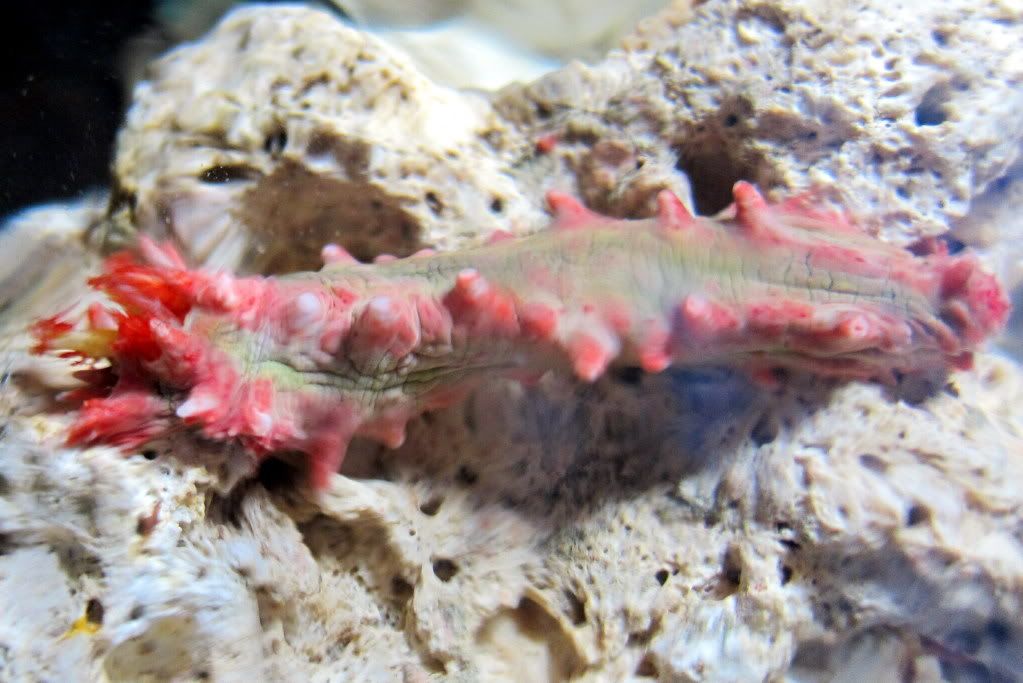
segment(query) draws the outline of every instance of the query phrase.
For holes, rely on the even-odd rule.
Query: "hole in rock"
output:
[[[777,424],[767,415],[762,415],[751,430],[750,437],[756,446],[760,447],[768,444],[772,442],[777,438],[778,428]]]
[[[442,212],[444,207],[443,203],[435,192],[430,191],[425,194],[424,199],[428,207],[434,215],[438,215]]]
[[[288,139],[287,132],[282,128],[278,128],[265,137],[263,148],[265,152],[275,158],[279,156],[287,146]]]
[[[436,515],[443,501],[443,497],[435,496],[422,503],[419,508],[422,513],[428,516],[432,516]]]
[[[432,565],[432,569],[437,578],[444,582],[449,582],[458,572],[458,568],[452,560],[443,558],[434,561]]]
[[[943,85],[934,85],[925,94],[919,105],[915,109],[914,118],[917,126],[935,126],[944,123],[948,118],[947,108],[948,98],[947,88]]]
[[[641,660],[637,666],[635,674],[637,677],[652,678],[658,678],[658,671],[652,655],[646,654]]]
[[[468,486],[475,484],[478,480],[478,475],[475,471],[468,467],[463,465],[457,470],[456,477],[457,481],[462,484]]]
[[[568,615],[571,619],[573,625],[580,626],[586,622],[586,612],[584,602],[574,593],[565,589],[564,593],[568,606]]]
[[[738,143],[725,134],[723,124],[708,124],[692,126],[676,149],[678,156],[676,168],[685,173],[689,180],[697,213],[701,215],[714,215],[732,203],[732,188],[738,180],[749,180],[757,183],[762,191],[775,183],[762,158],[751,151],[741,148]]]
[[[97,598],[90,598],[86,604],[85,613],[86,620],[91,624],[102,625],[105,611],[102,603]]]
[[[404,257],[425,246],[419,240],[420,227],[415,217],[403,209],[400,200],[387,194],[380,186],[368,181],[349,180],[315,174],[297,163],[284,159],[273,172],[247,190],[240,203],[236,216],[249,228],[250,246],[243,260],[246,271],[268,274],[320,269],[320,251],[325,243],[338,243],[360,260],[366,262],[382,252]]]
[[[218,165],[207,168],[199,175],[199,180],[204,183],[211,184],[221,184],[234,182],[256,180],[261,176],[258,170],[245,165],[238,164],[236,165]]]
[[[931,513],[929,509],[922,505],[917,504],[910,507],[907,512],[906,519],[907,526],[916,526],[929,520],[931,516]]]

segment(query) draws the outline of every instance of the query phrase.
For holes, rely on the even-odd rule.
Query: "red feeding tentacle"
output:
[[[89,280],[89,285],[104,292],[112,299],[125,308],[130,315],[142,313],[154,316],[182,320],[195,303],[190,293],[186,275],[159,267],[138,264],[129,254],[119,254],[110,257],[106,264],[104,273]]]
[[[67,436],[68,445],[86,445],[107,444],[124,448],[135,448],[153,439],[167,429],[170,415],[167,403],[154,394],[147,385],[137,380],[122,376],[110,396],[86,400]]]
[[[31,336],[35,339],[35,343],[30,350],[33,354],[42,355],[57,350],[57,341],[66,335],[74,329],[75,324],[65,319],[67,311],[56,315],[38,320],[31,325],[29,331]]]

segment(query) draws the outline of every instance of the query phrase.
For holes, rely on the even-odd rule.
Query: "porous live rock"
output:
[[[466,403],[416,421],[399,452],[358,443],[327,493],[309,497],[287,463],[269,463],[254,478],[242,453],[202,443],[187,434],[128,459],[110,449],[68,450],[59,445],[70,418],[27,381],[5,386],[0,461],[0,610],[0,644],[0,672],[4,678],[259,680],[672,680],[1012,680],[1023,667],[1023,486],[1023,373],[1012,361],[982,354],[976,368],[934,385],[831,384],[796,375],[772,390],[725,369],[676,370],[648,377],[624,368],[590,386],[551,376],[533,388],[494,382]],[[446,249],[465,247],[495,227],[531,230],[543,223],[541,193],[550,187],[572,190],[608,214],[643,215],[658,188],[693,189],[696,207],[711,212],[739,176],[778,190],[822,179],[839,188],[883,237],[902,242],[971,223],[961,237],[1015,262],[1002,234],[980,219],[996,196],[1012,200],[1020,136],[1012,88],[1020,13],[1013,3],[743,3],[709,0],[686,22],[670,14],[628,41],[628,49],[591,68],[578,66],[490,98],[438,88],[378,43],[310,9],[256,8],[235,12],[207,39],[164,58],[139,90],[119,147],[110,223],[96,227],[92,209],[67,214],[73,230],[107,236],[109,246],[134,229],[176,237],[196,258],[265,272],[310,266],[323,240],[338,239],[364,257],[431,243]]]
[[[599,140],[610,134],[672,149],[693,186],[697,208],[707,214],[729,202],[728,189],[737,178],[752,179],[766,188],[803,188],[815,185],[838,189],[885,238],[903,242],[944,231],[968,215],[978,197],[1004,182],[1015,182],[1023,125],[1014,114],[1023,99],[1019,83],[1023,70],[1018,38],[1023,31],[1022,6],[1015,2],[879,3],[777,0],[772,2],[708,2],[678,10],[686,20],[679,23],[670,13],[648,20],[643,30],[626,42],[627,49],[592,67],[574,65],[498,97],[497,106],[533,126],[546,117],[551,131],[591,121],[591,137]],[[673,21],[679,25],[667,33],[662,26]]]
[[[178,240],[198,259],[224,266],[271,272],[316,268],[321,246],[336,239],[360,259],[384,252],[406,255],[427,243],[449,249],[498,224],[530,223],[543,213],[539,204],[525,202],[497,149],[506,148],[502,124],[483,96],[464,94],[429,82],[405,59],[378,40],[344,25],[327,13],[294,7],[245,9],[231,14],[203,41],[177,49],[151,66],[151,78],[138,87],[119,142],[115,166],[117,192],[111,206],[116,233],[127,226]]]
[[[297,8],[254,8],[234,12],[202,41],[179,48],[152,66],[148,80],[138,87],[118,148],[113,215],[118,226],[174,235],[201,259],[263,271],[311,267],[322,242],[337,238],[362,258],[384,250],[404,254],[424,243],[451,249],[497,227],[517,232],[542,226],[541,193],[552,186],[576,191],[613,215],[634,215],[652,211],[652,197],[662,188],[691,192],[697,210],[710,214],[728,203],[731,183],[744,178],[776,192],[818,187],[841,195],[866,225],[903,244],[961,226],[967,242],[972,211],[1017,182],[1023,125],[1015,113],[1023,104],[1020,7],[1015,2],[877,3],[786,1],[747,3],[721,0],[690,8],[687,2],[655,17],[618,52],[592,67],[576,63],[531,84],[506,88],[494,97],[454,91],[427,81],[402,54],[320,12]]]

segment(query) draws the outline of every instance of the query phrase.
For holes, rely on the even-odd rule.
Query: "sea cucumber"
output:
[[[561,366],[592,382],[614,361],[657,373],[672,364],[729,364],[758,372],[781,366],[842,378],[889,381],[894,373],[970,367],[972,350],[1005,323],[1009,307],[1003,290],[972,254],[949,254],[942,241],[932,240],[922,254],[886,244],[860,230],[845,214],[819,209],[806,194],[772,206],[747,182],[734,186],[734,204],[713,218],[692,216],[674,194],[660,193],[656,218],[620,221],[595,214],[564,193],[547,194],[555,220],[548,230],[518,240],[499,234],[485,246],[452,253],[423,252],[404,259],[384,258],[373,264],[360,264],[337,245],[325,247],[323,270],[273,278],[247,277],[190,269],[170,246],[140,241],[141,260],[128,253],[113,256],[90,285],[106,294],[113,305],[92,305],[82,322],[56,316],[36,323],[37,352],[59,352],[82,365],[84,403],[68,437],[70,444],[108,443],[133,448],[183,423],[212,440],[237,440],[258,457],[283,450],[307,454],[312,485],[322,488],[337,469],[352,436],[367,436],[395,448],[404,441],[406,422],[419,413],[457,401],[487,376],[534,377]]]

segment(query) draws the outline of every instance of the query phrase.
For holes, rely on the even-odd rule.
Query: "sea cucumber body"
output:
[[[309,454],[314,485],[323,485],[337,467],[350,438],[361,434],[395,447],[403,441],[405,422],[417,413],[456,401],[482,379],[496,374],[524,378],[567,366],[582,380],[593,381],[612,363],[626,363],[655,373],[673,364],[731,363],[755,371],[783,365],[836,377],[886,379],[896,372],[968,366],[971,350],[1004,322],[1009,307],[1000,288],[971,255],[949,255],[938,243],[923,257],[866,236],[842,216],[817,210],[804,198],[769,206],[750,184],[737,184],[734,205],[715,218],[693,217],[671,194],[661,194],[657,217],[627,222],[595,215],[564,194],[548,196],[556,217],[551,229],[523,239],[497,239],[485,246],[450,254],[426,253],[369,265],[357,263],[336,246],[324,250],[328,264],[322,271],[271,279],[234,277],[188,270],[172,250],[143,244],[147,265],[117,259],[95,281],[124,311],[91,314],[86,344],[64,322],[46,321],[39,327],[40,348],[72,350],[85,360],[100,355],[111,360],[120,377],[108,396],[87,401],[71,436],[77,442],[117,441],[128,445],[151,438],[169,420],[183,420],[213,439],[238,439],[257,454],[293,449]],[[151,398],[159,386],[177,393],[173,416]],[[97,334],[112,341],[98,352]]]

